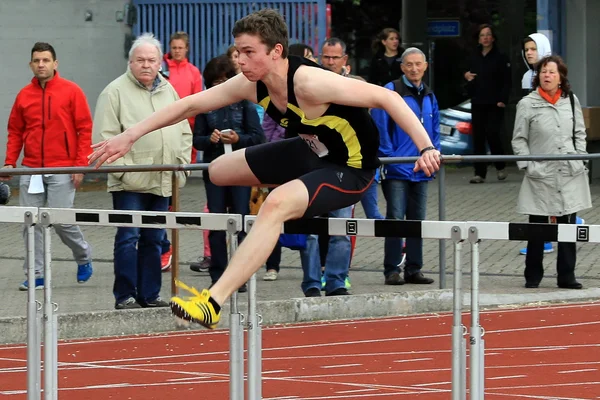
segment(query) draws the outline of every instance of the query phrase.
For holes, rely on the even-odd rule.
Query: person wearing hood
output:
[[[486,144],[493,155],[505,155],[501,137],[505,106],[508,102],[511,85],[511,66],[508,57],[498,49],[495,34],[491,25],[485,24],[478,28],[478,48],[469,61],[469,69],[465,72],[464,77],[467,82],[467,89],[471,98],[472,108],[472,120],[474,147],[474,154],[479,155],[487,154]],[[487,171],[487,163],[483,162],[474,163],[475,174],[470,183],[476,184],[485,182]],[[505,162],[496,162],[497,178],[502,181],[506,179],[507,175],[505,168]]]
[[[533,80],[535,73],[535,66],[542,58],[552,54],[550,41],[546,36],[540,33],[533,33],[526,37],[523,41],[522,55],[528,70],[523,74],[521,87],[525,90],[527,95],[533,88]]]

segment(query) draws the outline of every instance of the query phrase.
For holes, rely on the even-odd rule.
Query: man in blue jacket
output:
[[[438,104],[434,94],[422,80],[428,65],[424,54],[419,48],[411,47],[404,51],[401,57],[401,68],[404,74],[401,78],[385,85],[388,89],[397,91],[420,120],[436,148],[440,149],[439,112]],[[386,219],[424,220],[426,215],[427,195],[427,184],[434,176],[428,177],[421,172],[414,172],[412,164],[402,163],[385,165],[382,187],[387,204]],[[421,271],[423,264],[422,238],[407,238],[406,259],[403,278],[400,274],[400,266],[402,255],[402,238],[385,238],[384,261],[385,285],[401,285],[405,283],[422,284],[432,284],[434,280],[424,276]],[[419,151],[410,138],[391,118],[388,113],[380,109],[373,109],[371,113],[380,133],[379,155],[383,157],[402,157],[419,156]]]

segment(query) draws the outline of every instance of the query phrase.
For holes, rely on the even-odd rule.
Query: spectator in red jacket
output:
[[[179,30],[171,35],[169,45],[170,51],[164,55],[161,70],[162,75],[167,78],[181,99],[182,98],[202,91],[202,76],[198,68],[188,61],[187,57],[189,50],[189,37],[187,33]],[[165,236],[162,243],[161,267],[163,272],[169,271],[171,265],[172,255],[171,243],[168,239],[167,232],[165,229]],[[197,156],[197,151],[192,146],[191,162],[195,164]],[[195,119],[194,117],[187,119],[193,132]],[[205,235],[205,242],[208,242],[208,233],[206,230]],[[207,254],[205,250],[205,256],[210,257],[210,249]]]
[[[57,69],[58,63],[54,48],[48,43],[38,42],[32,47],[30,66],[34,76],[31,82],[18,93],[9,118],[6,157],[3,168],[15,168],[22,150],[24,154],[21,166],[30,168],[88,166],[87,157],[91,152],[92,118],[86,98],[81,88],[74,83],[59,76]],[[42,175],[20,175],[19,206],[32,207],[72,208],[75,194],[83,178],[83,174],[46,174]],[[77,225],[54,225],[55,231],[63,242],[72,250],[73,256],[78,265],[76,278],[79,283],[84,283],[92,276],[91,249]],[[35,225],[35,287],[40,288],[44,287],[43,264],[44,254],[41,225]],[[28,279],[20,285],[20,290],[28,290]],[[23,267],[27,276],[27,258]],[[7,180],[11,177],[5,177],[0,180]]]

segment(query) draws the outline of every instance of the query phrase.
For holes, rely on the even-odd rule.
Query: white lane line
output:
[[[453,383],[451,382],[434,382],[432,383],[414,384],[411,386],[421,387],[434,386],[441,385],[445,385]]]
[[[324,369],[337,368],[352,367],[357,366],[361,366],[364,364],[341,364],[337,365],[326,365],[319,367]]]
[[[578,370],[572,370],[560,371],[556,373],[563,374],[577,373],[584,372],[593,372],[598,370],[596,369],[582,369]]]
[[[538,395],[514,394],[515,393],[496,393],[498,392],[491,393],[487,393],[486,391],[486,394],[497,396],[503,396],[508,397],[513,400],[516,398],[532,399],[549,400],[582,400],[582,398],[574,398],[560,397],[560,399],[554,397],[550,397],[546,395],[542,396]]]
[[[547,388],[550,384],[542,384],[538,385],[526,385],[491,388],[485,390],[505,390],[522,389],[543,388]],[[579,381],[581,382],[562,383],[552,382],[550,385],[553,387],[583,386],[590,385],[600,385],[600,381],[593,381],[587,382]]]
[[[194,377],[176,378],[167,379],[166,381],[169,382],[179,382],[192,381],[206,379],[213,378],[210,376],[198,376]]]
[[[368,388],[366,389],[360,389],[352,390],[338,391],[334,392],[337,394],[345,394],[358,393],[376,391],[380,389],[374,388]]]
[[[529,351],[533,352],[541,352],[558,351],[567,350],[567,348],[563,346],[563,347],[542,348],[538,349],[533,349]]]
[[[485,380],[494,380],[511,379],[524,378],[528,376],[526,375],[511,375],[513,376],[508,376],[490,377],[485,377]]]
[[[419,361],[431,361],[435,359],[431,358],[421,358],[419,359],[411,359],[399,360],[395,360],[392,362],[397,363],[416,362]]]

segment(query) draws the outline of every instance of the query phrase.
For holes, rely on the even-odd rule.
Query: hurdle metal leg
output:
[[[27,386],[28,400],[39,400],[41,392],[40,381],[41,372],[39,354],[41,350],[41,342],[39,341],[38,310],[35,291],[35,226],[34,215],[30,212],[25,212],[24,221],[27,228],[27,236],[26,249],[28,293],[27,310]]]
[[[470,341],[470,400],[480,400],[484,399],[483,366],[483,351],[482,330],[480,325],[479,310],[479,241],[478,229],[475,227],[470,227],[468,237],[471,244],[471,270],[472,274],[471,281],[471,325],[469,341]]]
[[[234,292],[230,299],[230,329],[229,327],[230,340],[230,400],[244,400],[244,337],[243,326],[244,320],[243,316],[239,311],[238,306],[237,291]],[[229,245],[229,260],[237,249],[238,236],[235,228],[235,224],[233,221],[230,225],[231,229],[227,233]]]
[[[54,306],[52,302],[52,285],[51,262],[51,223],[49,213],[43,213],[42,216],[44,253],[44,300],[43,308],[44,314],[43,320],[44,328],[44,400],[56,400],[57,392],[57,388],[55,388],[55,381],[57,383],[56,370],[57,341],[55,335],[54,320]]]
[[[36,383],[36,390],[34,399],[41,400],[41,389],[42,376],[41,372],[42,352],[41,343],[42,345],[43,319],[43,315],[42,310],[43,308],[42,303],[36,300],[37,310],[37,314],[35,320],[35,327],[36,331],[35,334],[36,336],[34,345],[35,349],[34,368]]]
[[[261,377],[262,369],[261,360],[262,362],[261,347],[261,326],[257,312],[256,287],[256,274],[254,274],[249,281],[248,300],[248,321],[247,325],[248,335],[248,392],[249,400],[258,400],[262,399],[262,381]]]
[[[462,268],[461,263],[462,239],[461,228],[457,226],[453,226],[451,233],[452,239],[454,243],[454,271],[453,294],[453,315],[452,338],[452,400],[466,400],[466,348],[463,337],[466,329],[462,323]]]

